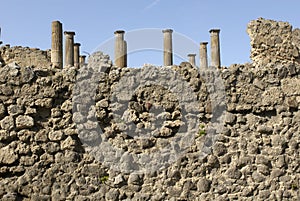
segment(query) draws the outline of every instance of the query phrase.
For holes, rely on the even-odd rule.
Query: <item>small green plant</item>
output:
[[[199,132],[198,133],[199,137],[206,135],[205,125],[201,124],[199,126]]]
[[[297,190],[298,189],[298,185],[295,183],[294,182],[291,186],[292,190]]]
[[[108,181],[109,177],[110,176],[104,175],[106,176],[102,176],[100,179],[101,183],[104,184]]]
[[[198,132],[199,136],[201,136],[206,135],[206,131],[204,130],[199,130],[199,134]]]

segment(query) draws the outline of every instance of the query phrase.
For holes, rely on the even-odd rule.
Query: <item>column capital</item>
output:
[[[64,31],[64,35],[73,35],[74,37],[75,33],[74,31],[73,31]]]
[[[172,33],[174,31],[171,29],[165,29],[161,31],[164,33]]]
[[[53,20],[55,21],[52,21],[52,23],[60,23],[61,25],[61,22],[57,20]]]
[[[208,32],[213,33],[219,33],[220,31],[220,29],[212,29]]]
[[[79,43],[74,43],[74,46],[81,46],[81,44]]]
[[[189,54],[186,56],[191,57],[195,57],[197,55],[195,54]]]
[[[113,33],[116,34],[124,34],[126,32],[123,30],[117,30]]]
[[[200,45],[207,45],[209,43],[207,42],[200,42]]]

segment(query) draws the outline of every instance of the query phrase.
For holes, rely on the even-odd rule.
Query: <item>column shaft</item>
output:
[[[74,38],[75,32],[64,32],[65,36],[65,66],[74,66]]]
[[[193,67],[196,67],[195,59],[196,55],[197,54],[188,54],[189,62]]]
[[[200,45],[200,52],[199,50],[200,58],[200,69],[207,68],[208,68],[208,64],[207,51],[207,46],[208,42],[201,42]]]
[[[220,54],[220,49],[219,34],[220,30],[218,29],[212,29],[211,31],[210,29],[211,39],[211,66],[217,67],[221,67]]]
[[[164,66],[168,66],[173,65],[173,56],[172,39],[172,34],[173,30],[169,29],[167,29],[162,31],[164,35],[164,39],[162,40],[164,40],[163,45],[164,43],[164,57],[163,55],[164,61]]]
[[[80,53],[80,43],[75,43],[74,46],[74,66],[78,68],[80,67],[80,63],[79,59]]]
[[[62,27],[62,23],[58,21],[53,21],[52,24],[52,29],[51,53],[51,62],[53,67],[62,68],[63,66],[63,50]]]
[[[119,67],[126,67],[127,65],[127,44],[124,38],[125,31],[121,30],[119,30],[114,32],[115,36],[115,56],[114,61],[115,59],[115,65]]]
[[[79,59],[80,67],[84,65],[85,63],[86,56],[84,55],[80,55]]]

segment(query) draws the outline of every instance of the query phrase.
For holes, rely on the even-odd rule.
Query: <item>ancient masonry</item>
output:
[[[168,29],[163,31],[164,43],[164,67],[147,66],[140,69],[127,67],[127,44],[124,38],[124,31],[115,31],[115,58],[114,65],[107,54],[96,52],[88,58],[87,64],[83,55],[79,55],[80,45],[74,42],[74,32],[63,32],[61,23],[57,21],[52,23],[52,43],[51,50],[43,50],[5,45],[0,47],[0,200],[21,200],[26,201],[55,200],[148,201],[218,200],[222,201],[239,200],[277,200],[296,201],[300,200],[300,44],[300,29],[295,29],[288,23],[259,18],[250,22],[247,28],[251,43],[251,58],[254,63],[234,64],[227,68],[221,67],[220,56],[219,30],[211,29],[211,62],[208,66],[206,41],[199,46],[200,70],[195,67],[195,55],[191,53],[189,62],[173,65],[172,54],[172,31]],[[195,124],[191,117],[198,118],[197,132],[192,133],[192,141],[184,153],[166,167],[143,172],[130,172],[132,163],[126,163],[154,153],[174,142],[177,136]],[[97,160],[91,150],[103,154],[108,160],[112,155],[101,148],[98,131],[103,130],[102,138],[128,155],[122,155],[116,166],[107,166],[104,160]],[[132,135],[126,135],[125,131],[132,128],[138,131],[146,128],[152,135],[147,138],[137,138]],[[171,89],[181,89],[182,85],[163,87],[180,79],[190,90],[183,90],[181,96],[176,96]],[[133,91],[128,87],[140,82],[143,76],[151,77],[151,82]],[[196,96],[196,107],[184,107],[179,100],[189,100]],[[171,80],[159,79],[161,75],[174,75],[178,76]],[[123,108],[127,99],[124,115],[113,112],[117,108]],[[63,53],[63,33],[65,33],[65,52]],[[166,158],[169,153],[160,153],[160,158]],[[157,130],[155,123],[164,120]],[[90,78],[96,78],[97,82],[89,83]]]

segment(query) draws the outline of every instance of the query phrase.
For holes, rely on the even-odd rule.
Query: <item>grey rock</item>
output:
[[[271,142],[273,147],[275,147],[282,146],[285,142],[283,138],[279,135],[272,135],[271,138]]]
[[[230,178],[235,179],[239,179],[242,175],[241,171],[235,168],[230,168],[226,171],[226,175]]]
[[[213,145],[213,153],[217,156],[221,156],[227,153],[227,151],[226,146],[222,143],[217,143]]]
[[[204,178],[200,178],[198,182],[197,183],[197,190],[202,193],[205,192],[206,192],[210,191],[211,185],[211,181],[208,180]]]
[[[226,113],[225,119],[225,123],[230,124],[230,125],[234,124],[236,120],[236,116],[234,114],[230,113]]]
[[[252,177],[254,180],[254,181],[259,183],[265,181],[266,177],[263,175],[255,171],[254,173],[253,171]]]
[[[141,175],[134,173],[133,173],[129,175],[128,182],[129,185],[141,185],[143,183],[143,179]]]
[[[271,171],[271,177],[270,175],[271,179],[274,179],[281,176],[285,174],[285,171],[281,169],[276,169],[278,168],[274,169]]]
[[[269,126],[260,125],[259,127],[258,125],[257,132],[264,134],[271,134],[273,132],[273,128]]]

